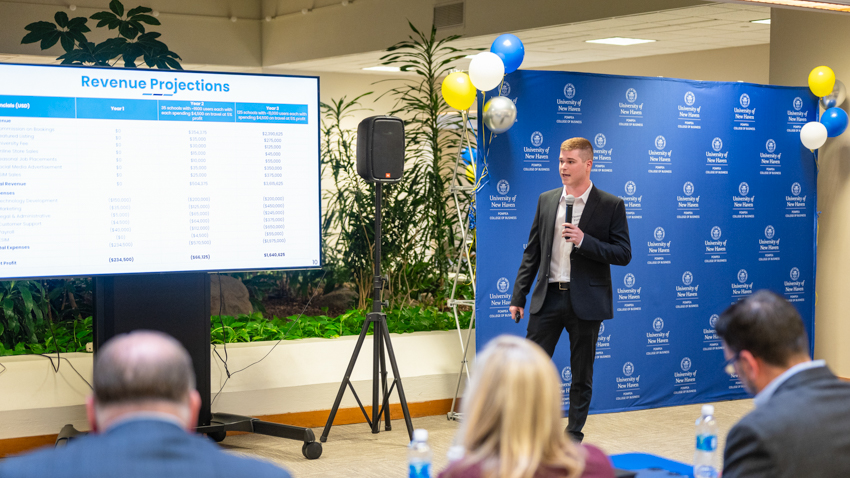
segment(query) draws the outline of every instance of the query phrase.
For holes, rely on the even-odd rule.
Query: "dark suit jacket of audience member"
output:
[[[768,401],[740,420],[729,432],[726,443],[723,478],[753,477],[776,478],[793,477],[822,478],[850,478],[850,383],[841,381],[826,367],[818,367],[799,372],[780,385]]]
[[[586,451],[587,455],[585,459],[585,468],[580,478],[614,478],[613,468],[609,459],[602,450],[592,445],[584,444],[576,446]],[[463,469],[459,469],[456,464],[451,466],[439,474],[439,478],[480,478],[482,471],[479,465]],[[542,467],[534,474],[535,478],[559,478],[565,476],[563,469],[548,467]]]
[[[610,265],[627,265],[631,259],[630,240],[625,208],[623,200],[593,185],[578,225],[585,235],[581,247],[574,249],[570,257],[571,272],[570,277],[571,282],[570,295],[574,311],[579,319],[599,321],[613,318],[612,297],[612,286]],[[536,214],[514,286],[511,301],[512,306],[525,307],[526,297],[536,276],[538,280],[531,297],[530,314],[538,314],[545,301],[550,271],[551,254],[554,235],[561,233],[561,229],[555,230],[556,215],[563,187],[542,193],[539,197]]]
[[[96,478],[107,477],[130,478],[212,478],[216,477],[289,478],[288,472],[269,463],[227,454],[208,438],[188,433],[175,424],[158,420],[132,420],[115,426],[102,434],[91,434],[70,441],[67,446],[56,449],[44,449],[34,453],[4,460],[0,464],[0,477],[5,478]]]

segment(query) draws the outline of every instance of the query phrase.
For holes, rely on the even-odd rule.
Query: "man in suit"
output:
[[[527,337],[542,347],[552,357],[563,329],[569,334],[572,383],[569,394],[570,404],[567,434],[580,443],[584,435],[581,431],[586,421],[592,394],[593,367],[599,330],[602,320],[613,318],[610,264],[626,266],[632,257],[624,201],[597,188],[590,180],[593,158],[593,147],[586,138],[572,138],[562,142],[559,159],[559,172],[563,186],[540,195],[529,238],[514,285],[510,309],[512,318],[517,322],[523,317],[526,298],[536,275],[537,281],[531,300]],[[566,220],[566,200],[568,195],[575,198],[571,223]]]
[[[288,472],[269,463],[227,454],[209,439],[193,433],[201,402],[196,387],[191,358],[180,343],[171,337],[158,332],[138,331],[112,338],[97,354],[94,365],[93,395],[87,399],[86,409],[92,433],[70,441],[65,447],[39,451],[0,462],[0,478],[69,477],[135,477],[158,478],[185,477],[227,477],[246,476],[266,478],[289,478]]]
[[[833,478],[850,476],[850,384],[839,379],[827,368],[823,360],[812,361],[809,356],[808,341],[801,319],[795,308],[781,297],[763,289],[729,307],[718,319],[715,329],[723,341],[727,372],[738,376],[745,388],[755,395],[754,402],[756,408],[737,423],[728,434],[725,447],[723,478],[756,477],[782,478],[786,477]]]

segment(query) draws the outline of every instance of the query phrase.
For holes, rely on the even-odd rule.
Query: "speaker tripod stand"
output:
[[[326,441],[346,388],[350,388],[373,434],[378,434],[382,414],[385,421],[385,430],[391,430],[389,398],[394,388],[397,389],[410,441],[413,437],[413,427],[387,325],[386,316],[381,310],[384,303],[381,296],[385,281],[381,274],[381,217],[382,185],[379,181],[376,185],[376,198],[374,272],[373,283],[374,287],[372,312],[368,314],[364,322],[346,372],[320,439],[322,443]],[[350,378],[371,324],[373,335],[372,411],[371,420],[351,383]],[[393,373],[392,384],[388,390],[385,347]],[[382,397],[381,406],[379,410],[379,392]]]

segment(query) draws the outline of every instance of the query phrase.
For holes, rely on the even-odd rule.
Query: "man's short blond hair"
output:
[[[593,147],[590,141],[582,137],[575,137],[565,140],[561,145],[560,150],[567,151],[578,150],[582,152],[582,156],[583,162],[593,158]]]

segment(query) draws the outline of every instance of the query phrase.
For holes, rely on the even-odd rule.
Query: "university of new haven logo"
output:
[[[665,148],[666,144],[666,140],[664,136],[658,135],[660,136],[657,136],[654,142],[656,149],[662,150]]]
[[[746,270],[744,269],[740,269],[737,274],[737,278],[740,283],[744,283],[746,282],[748,278],[748,274]]]
[[[772,225],[768,225],[765,229],[764,233],[766,238],[768,239],[772,239],[773,238],[775,234],[775,230],[773,226]]]
[[[712,144],[712,149],[716,152],[720,152],[723,146],[723,143],[721,139],[722,138],[716,137],[712,140],[711,146]]]
[[[692,364],[691,359],[687,357],[684,357],[680,363],[681,370],[686,372],[691,369]]]
[[[627,181],[624,188],[627,195],[632,196],[635,194],[636,190],[636,184],[632,181]]]
[[[682,277],[682,281],[684,285],[689,286],[693,281],[693,274],[689,271],[684,272],[684,273]]]
[[[796,111],[800,111],[802,109],[803,105],[803,100],[799,97],[795,97],[793,101],[793,107]]]
[[[712,228],[710,233],[713,240],[719,240],[721,236],[722,232],[720,227],[716,226],[712,227]]]
[[[656,241],[660,241],[664,239],[665,235],[665,231],[663,227],[658,227],[654,230],[653,235]]]
[[[624,285],[628,288],[632,288],[636,282],[635,276],[631,273],[627,273],[624,277]]]
[[[502,195],[504,195],[508,193],[510,189],[510,186],[508,181],[503,179],[497,183],[497,192]]]
[[[509,290],[510,284],[507,278],[503,277],[497,281],[497,290],[501,293],[505,293]]]
[[[633,88],[629,88],[626,92],[626,98],[628,102],[632,103],[636,101],[637,99],[637,93],[635,89]]]
[[[791,191],[794,196],[799,196],[801,192],[801,187],[800,183],[796,182],[794,182],[791,187]]]
[[[750,99],[749,95],[745,93],[740,96],[740,103],[741,107],[746,108],[750,105]]]
[[[507,81],[503,81],[499,94],[501,96],[508,96],[510,93],[511,89],[510,85]]]
[[[570,383],[572,379],[571,368],[569,366],[562,369],[561,376],[563,383],[566,384]]]
[[[747,196],[750,190],[749,186],[746,182],[742,182],[739,186],[738,191],[742,196]]]
[[[769,153],[773,153],[775,151],[776,147],[776,143],[773,139],[769,139],[766,143],[766,149]]]
[[[800,272],[798,268],[795,267],[790,270],[790,277],[792,281],[796,281],[798,280],[800,276]]]
[[[605,324],[603,321],[600,325],[599,334],[602,334],[605,330]]]
[[[694,187],[693,183],[689,182],[685,182],[683,187],[683,191],[686,196],[691,196],[694,192]]]
[[[686,104],[686,105],[691,106],[695,103],[695,95],[693,92],[689,91],[685,93],[684,100]]]
[[[664,322],[662,318],[658,317],[656,318],[655,318],[652,324],[653,330],[657,332],[659,332],[663,329],[664,325]]]
[[[716,325],[717,320],[719,319],[719,315],[718,314],[714,314],[710,316],[709,320],[709,324],[712,329],[714,329]]]
[[[569,83],[567,83],[564,88],[564,94],[567,99],[571,99],[575,96],[576,92],[576,89],[573,84]]]
[[[538,147],[543,144],[543,134],[538,131],[536,131],[532,133],[531,137],[531,141],[533,145],[533,146]]]
[[[606,144],[607,140],[605,135],[601,133],[598,133],[594,138],[594,143],[597,148],[603,148]]]
[[[628,377],[632,375],[633,374],[635,370],[634,366],[632,362],[626,362],[623,367],[623,374]]]

